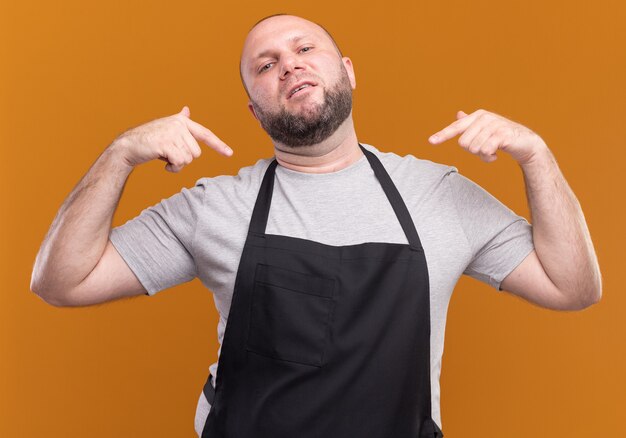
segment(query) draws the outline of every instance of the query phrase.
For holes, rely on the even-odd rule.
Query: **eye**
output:
[[[263,73],[263,72],[268,70],[270,65],[274,63],[268,63],[264,65],[259,69],[259,73]],[[305,53],[311,50],[313,47],[310,46],[306,46],[299,50],[299,52],[305,52]]]
[[[267,70],[267,67],[271,65],[273,63],[270,63],[266,64],[262,67],[261,68],[259,71],[261,73]]]

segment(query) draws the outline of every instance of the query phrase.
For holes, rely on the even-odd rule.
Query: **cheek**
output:
[[[264,89],[254,89],[254,92],[251,92],[251,98],[257,106],[266,111],[276,111],[281,105],[281,96],[278,94],[271,94],[271,91]],[[279,92],[275,91],[277,93]]]
[[[258,79],[256,85],[257,94],[267,99],[271,99],[280,94],[280,81],[272,71],[265,76]]]
[[[273,87],[270,87],[270,85],[261,81],[257,81],[249,91],[251,98],[258,103],[264,104],[272,100],[272,93],[277,92],[276,90],[272,90]]]

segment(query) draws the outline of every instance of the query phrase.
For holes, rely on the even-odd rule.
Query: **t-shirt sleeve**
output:
[[[158,203],[143,210],[139,215],[120,226],[112,228],[109,238],[113,245],[150,295],[173,286],[193,280],[197,276],[197,272],[192,243],[198,218],[198,213],[203,202],[205,191],[200,179],[193,188],[185,188],[167,199],[163,199]]]
[[[532,236],[532,225],[523,217],[518,215],[477,184],[457,172],[456,168],[452,167],[446,178],[450,186],[461,224],[472,251],[472,257],[470,262],[463,273],[485,283],[490,285],[499,291],[502,280],[516,268],[531,252],[534,248]]]

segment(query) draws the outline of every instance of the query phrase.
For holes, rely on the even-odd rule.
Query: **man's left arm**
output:
[[[553,155],[541,137],[526,127],[496,114],[483,110],[478,110],[468,115],[461,111],[457,112],[457,120],[428,139],[433,144],[438,144],[461,133],[459,144],[470,152],[479,155],[483,161],[492,162],[497,158],[496,151],[502,150],[510,154],[519,164],[523,173],[531,215],[534,250],[501,282],[501,289],[509,291],[529,301],[544,307],[557,310],[578,310],[583,309],[600,300],[602,292],[601,274],[589,231],[579,202],[563,176]]]

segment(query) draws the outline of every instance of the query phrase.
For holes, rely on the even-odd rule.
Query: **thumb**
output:
[[[456,117],[458,118],[456,119],[460,119],[466,116],[467,116],[467,114],[461,110],[459,112],[458,110]]]
[[[179,114],[182,114],[186,116],[186,117],[190,117],[190,111],[188,107],[186,106],[184,106],[180,112]]]

